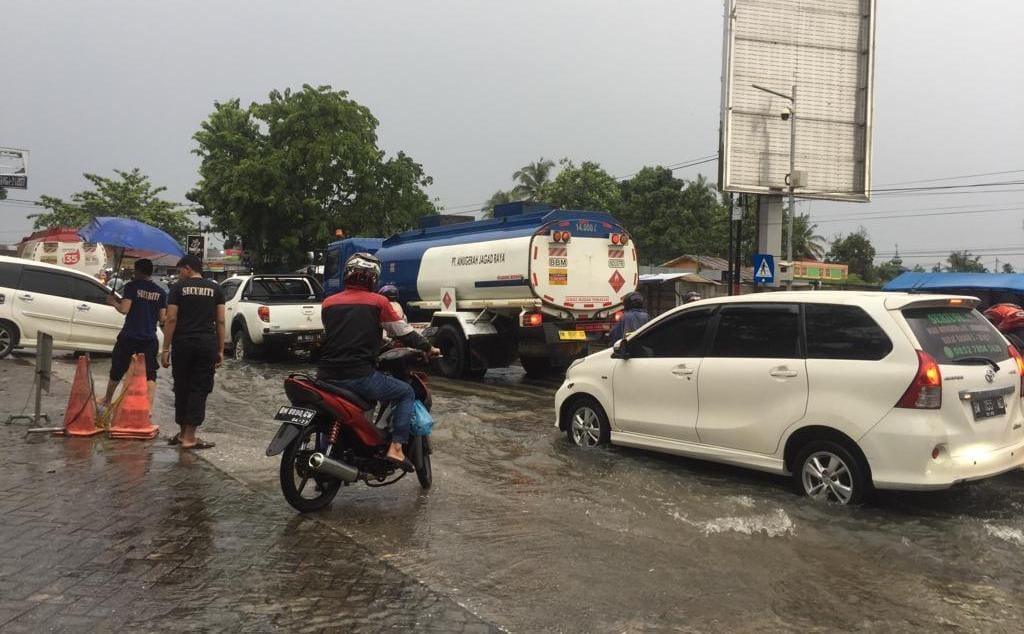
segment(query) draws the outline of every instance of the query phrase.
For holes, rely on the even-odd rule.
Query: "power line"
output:
[[[1018,173],[1024,172],[1024,169],[1016,169],[1002,171],[981,173],[965,175],[913,180],[889,183],[882,184],[881,187],[887,187],[895,185],[902,185],[945,181],[979,177],[984,176],[991,176]]]
[[[879,216],[852,216],[840,218],[829,218],[821,220],[814,220],[814,224],[823,224],[839,222],[860,221],[868,222],[880,220],[887,220],[924,217],[970,215],[988,213],[996,213],[1012,211],[1024,211],[1024,207],[1007,207],[1001,208],[954,211],[883,215]]]

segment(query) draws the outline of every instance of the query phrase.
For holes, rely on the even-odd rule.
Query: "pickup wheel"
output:
[[[244,328],[237,329],[232,337],[233,345],[233,359],[240,361],[244,361],[258,359],[260,350],[257,345],[253,343],[248,333]]]

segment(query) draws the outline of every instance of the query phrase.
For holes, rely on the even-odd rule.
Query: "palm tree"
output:
[[[513,174],[513,179],[518,182],[511,192],[518,197],[517,200],[537,201],[542,194],[543,187],[549,182],[552,169],[555,164],[553,160],[545,160],[542,156],[539,160],[522,167]]]
[[[810,214],[799,214],[794,218],[793,229],[793,258],[811,258],[819,261],[824,257],[826,250],[824,245],[826,241],[824,237],[816,234],[817,225],[810,222]],[[786,236],[784,231],[783,243],[785,246]],[[788,214],[784,217],[788,222]]]

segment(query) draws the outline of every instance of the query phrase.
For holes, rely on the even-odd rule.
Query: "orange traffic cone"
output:
[[[157,436],[159,428],[152,424],[146,377],[144,354],[136,354],[133,358],[126,381],[125,392],[117,406],[109,433],[111,438],[140,439],[150,439]]]
[[[64,430],[56,434],[76,436],[92,436],[100,433],[104,430],[96,426],[96,409],[94,389],[90,376],[88,356],[83,355],[78,358],[75,376],[64,418]]]

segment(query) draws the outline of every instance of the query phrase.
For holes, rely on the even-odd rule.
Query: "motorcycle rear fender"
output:
[[[273,456],[282,453],[299,435],[303,428],[302,426],[287,422],[282,423],[266,450],[266,456]]]

